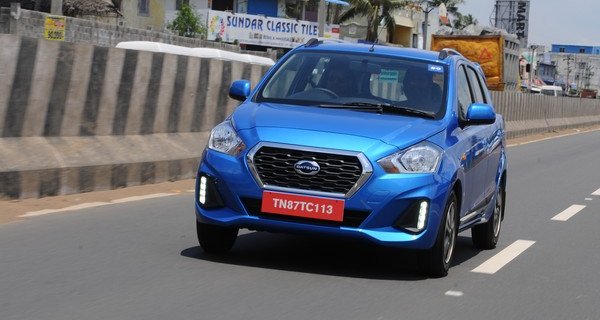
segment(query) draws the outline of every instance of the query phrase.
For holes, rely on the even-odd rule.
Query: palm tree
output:
[[[411,1],[391,0],[349,0],[350,8],[339,16],[338,23],[342,23],[355,18],[363,16],[367,18],[367,30],[366,41],[375,43],[378,38],[378,32],[380,24],[382,24],[388,29],[388,35],[393,32],[395,25],[395,21],[393,15],[395,11],[402,9]]]

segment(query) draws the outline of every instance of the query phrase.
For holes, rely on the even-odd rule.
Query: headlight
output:
[[[216,151],[228,154],[234,156],[238,154],[245,149],[245,145],[239,137],[236,132],[230,121],[224,121],[215,127],[211,132],[208,144],[208,148]]]
[[[437,170],[440,160],[442,152],[438,146],[428,142],[423,142],[414,146],[386,157],[378,161],[378,164],[388,173],[432,173]]]

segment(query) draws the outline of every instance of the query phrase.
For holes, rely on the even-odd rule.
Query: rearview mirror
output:
[[[250,95],[251,91],[251,86],[249,81],[247,80],[237,80],[232,83],[230,87],[229,93],[229,97],[236,100],[241,101],[243,101]]]
[[[479,125],[492,124],[495,122],[496,116],[493,107],[487,104],[479,103],[472,103],[467,110],[466,119],[466,123],[469,125]]]

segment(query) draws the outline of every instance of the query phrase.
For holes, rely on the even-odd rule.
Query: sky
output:
[[[545,45],[549,49],[550,44],[570,44],[600,46],[600,0],[530,0],[529,27],[529,44]],[[459,5],[459,11],[464,14],[471,14],[478,20],[479,25],[490,26],[490,17],[494,8],[495,0],[464,0],[465,4]]]

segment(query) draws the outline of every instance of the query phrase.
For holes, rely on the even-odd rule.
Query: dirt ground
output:
[[[93,192],[77,194],[48,197],[37,199],[0,200],[0,224],[9,223],[16,223],[29,218],[23,218],[18,216],[32,212],[48,209],[59,209],[81,204],[100,202],[110,202],[114,200],[132,197],[163,193],[176,194],[187,193],[192,196],[195,183],[193,179],[185,180],[124,188],[115,190]],[[562,136],[593,131],[600,130],[600,126],[593,126],[584,128],[564,130],[544,133],[523,137],[508,140],[509,147]]]

